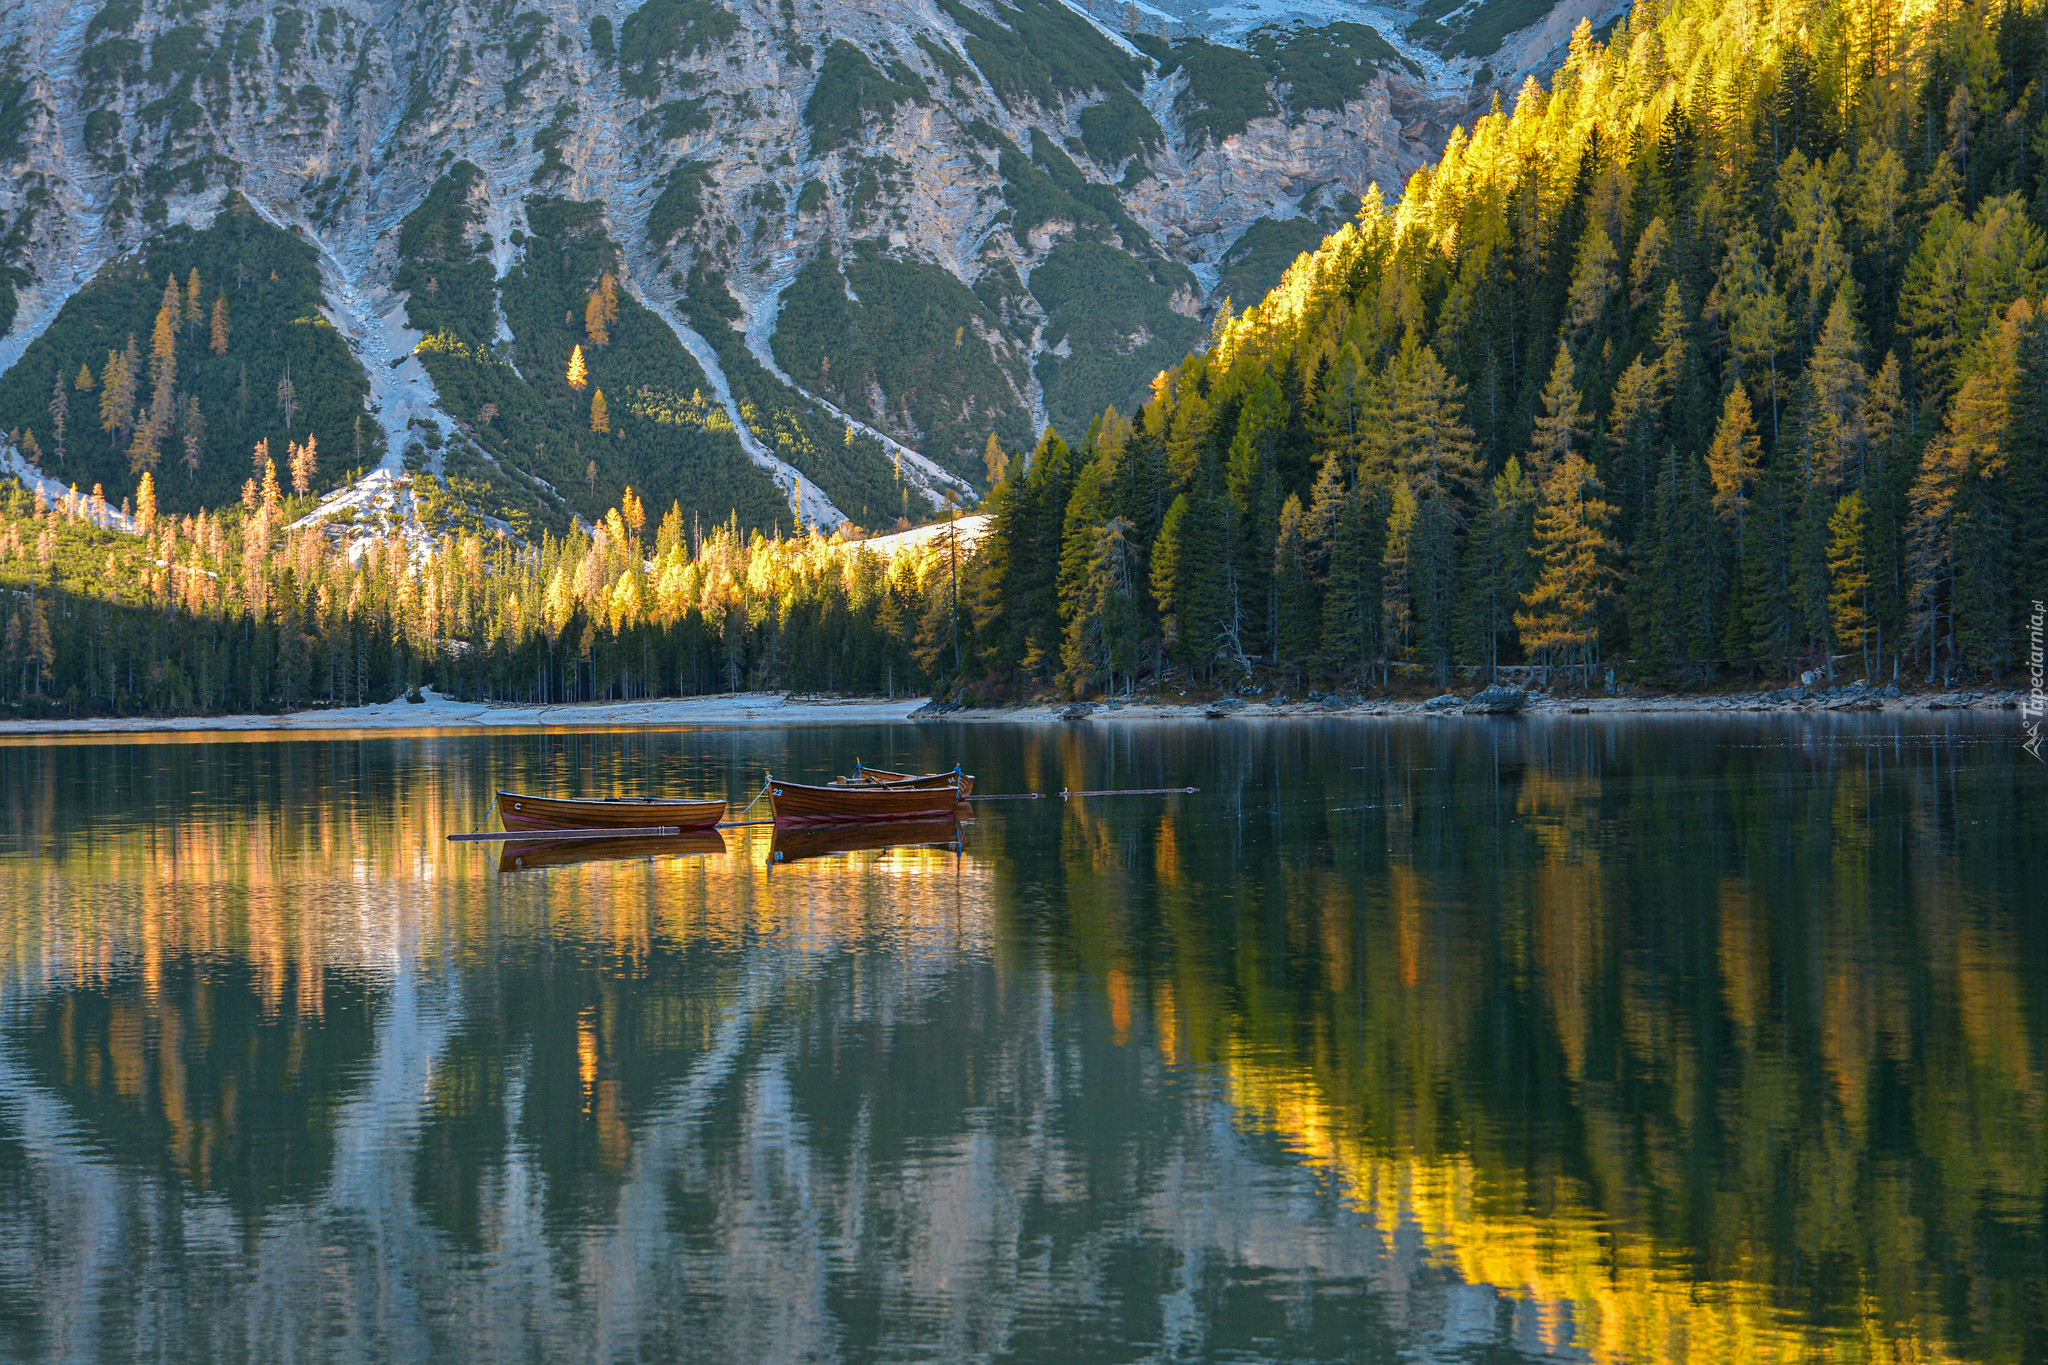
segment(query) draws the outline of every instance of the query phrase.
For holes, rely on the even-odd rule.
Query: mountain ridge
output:
[[[90,278],[172,225],[207,226],[231,189],[316,248],[330,320],[362,361],[381,435],[380,458],[446,477],[449,446],[482,468],[509,461],[473,437],[475,412],[453,411],[422,363],[398,275],[398,230],[456,158],[481,168],[480,222],[496,285],[515,274],[529,197],[550,195],[603,204],[620,286],[667,323],[733,427],[729,442],[809,524],[923,515],[985,482],[979,453],[991,429],[1020,449],[1043,427],[1123,399],[1199,337],[1232,251],[1263,224],[1334,226],[1372,182],[1397,183],[1464,106],[1376,32],[1339,109],[1290,109],[1287,81],[1261,75],[1271,109],[1225,137],[1187,130],[1175,107],[1210,108],[1185,69],[1168,72],[1098,18],[1053,1],[926,4],[879,14],[857,5],[653,0],[642,7],[433,3],[405,11],[351,4],[312,9],[82,0],[21,6],[0,24],[0,157],[15,174],[0,196],[0,244],[11,272],[0,371],[13,366]],[[872,386],[841,385],[826,367],[840,340],[793,341],[786,296],[799,275],[826,253],[899,290],[935,266],[968,292],[947,317],[963,351],[978,345],[1006,378],[967,386],[967,406],[934,407],[933,392],[961,385],[943,362],[914,393],[891,360],[914,332],[897,312],[868,309]],[[836,49],[889,81],[901,98],[859,95],[818,152],[819,92]],[[734,379],[727,338],[698,324],[735,306],[742,346],[785,393]],[[829,435],[870,472],[852,480],[802,467]],[[1025,50],[1028,32],[1046,59],[990,74],[995,45]],[[1052,308],[1032,288],[1048,261],[1065,290]],[[687,281],[714,273],[731,296],[691,298]],[[546,513],[591,517],[607,502],[593,486],[581,506]],[[899,505],[874,505],[885,466]],[[1138,132],[1104,127],[1109,105]],[[548,482],[575,484],[565,455]],[[1117,307],[1144,320],[1114,333]],[[665,240],[649,239],[660,206]]]

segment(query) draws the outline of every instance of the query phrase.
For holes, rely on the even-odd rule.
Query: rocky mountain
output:
[[[1072,430],[1142,394],[1152,375],[1201,339],[1224,298],[1255,299],[1378,184],[1396,188],[1474,105],[1548,58],[1587,2],[1425,0],[1413,12],[1323,0],[1196,10],[1173,1],[1083,8],[1056,0],[534,0],[267,5],[227,0],[25,0],[0,15],[0,419],[21,460],[119,502],[150,472],[163,507],[219,506],[261,471],[255,441],[319,492],[379,468],[433,473],[392,511],[538,528],[594,517],[632,484],[649,504],[752,525],[917,520],[986,486],[988,438],[1014,452],[1048,422]]]

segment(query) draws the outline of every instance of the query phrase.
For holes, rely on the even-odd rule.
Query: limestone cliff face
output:
[[[603,202],[609,234],[625,249],[625,286],[672,323],[739,421],[720,361],[735,345],[845,421],[902,443],[924,488],[976,473],[988,430],[1020,444],[1054,412],[1064,424],[1106,395],[1116,401],[1196,338],[1227,255],[1254,223],[1318,214],[1332,224],[1372,184],[1397,188],[1464,108],[1460,77],[1410,60],[1370,66],[1341,109],[1279,109],[1220,139],[1182,129],[1188,71],[1169,74],[1098,21],[1053,0],[727,0],[337,3],[296,7],[196,0],[19,0],[0,16],[0,369],[12,364],[79,286],[165,223],[210,221],[229,186],[318,246],[332,316],[363,362],[395,457],[409,422],[443,423],[395,288],[398,224],[457,159],[481,167],[484,222],[500,276],[516,263],[527,198],[543,194]],[[723,280],[740,312],[732,337],[705,338],[685,297],[692,277]],[[1089,109],[1112,102],[1139,127],[1135,143],[1104,136]],[[952,325],[933,343],[912,313],[942,294]],[[949,345],[961,352],[907,369],[891,359]],[[817,309],[837,289],[848,312],[835,323]],[[1011,50],[1035,54],[1039,75],[1003,58]],[[778,460],[742,431],[758,463]]]

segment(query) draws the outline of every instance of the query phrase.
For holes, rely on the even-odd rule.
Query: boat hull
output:
[[[951,785],[957,774],[960,784],[960,799],[965,800],[972,798],[975,784],[974,776],[949,772],[918,775],[861,767],[854,774],[834,779],[832,786],[892,786],[942,787]]]
[[[770,779],[770,798],[775,826],[792,826],[949,819],[959,801],[959,788],[948,773],[944,786],[909,786],[889,784],[855,784],[843,786],[815,786]]]
[[[703,829],[717,824],[724,816],[727,804],[724,800],[586,799],[557,798],[502,791],[497,793],[498,815],[505,830],[591,829],[672,827],[680,829]]]

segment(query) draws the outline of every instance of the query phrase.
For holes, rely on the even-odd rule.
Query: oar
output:
[[[1143,789],[1129,789],[1073,791],[1063,790],[1060,794],[1063,799],[1074,797],[1097,797],[1172,794],[1191,794],[1200,791],[1196,786]]]
[[[1058,795],[1062,798],[1148,795],[1169,794],[1190,794],[1198,792],[1199,788],[1190,786],[1143,789],[1088,790],[1076,791],[1062,790]],[[1019,793],[980,795],[964,798],[970,802],[1047,799],[1048,793]]]
[[[637,837],[664,837],[679,836],[684,830],[671,826],[515,831],[483,831],[456,833],[447,836],[448,842],[488,842],[495,841],[540,842]]]

